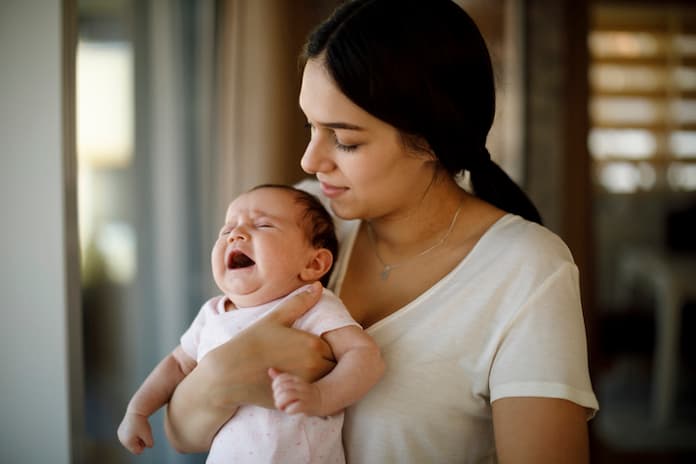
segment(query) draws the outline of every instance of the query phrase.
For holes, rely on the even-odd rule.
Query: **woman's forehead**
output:
[[[388,128],[392,130],[392,126],[374,116],[348,98],[337,86],[320,60],[309,60],[304,69],[299,99],[299,105],[309,121],[316,126],[336,130],[345,130],[357,132],[370,133]]]
[[[355,118],[363,111],[343,94],[334,82],[323,65],[315,60],[309,60],[305,66],[299,98],[299,104],[301,108],[309,118],[315,121],[328,121],[337,118]]]

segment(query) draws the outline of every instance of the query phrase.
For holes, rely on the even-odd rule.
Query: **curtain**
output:
[[[302,0],[290,2],[283,0],[223,0],[220,4],[218,29],[218,115],[217,119],[219,167],[216,174],[218,202],[216,208],[222,215],[228,202],[239,193],[257,184],[271,182],[292,183],[303,177],[299,162],[309,136],[304,127],[305,120],[298,106],[301,73],[297,59],[307,33],[311,25],[330,12],[335,2]]]

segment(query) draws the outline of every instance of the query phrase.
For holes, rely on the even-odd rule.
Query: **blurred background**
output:
[[[209,253],[229,198],[260,182],[294,182],[304,177],[298,164],[308,138],[297,102],[300,72],[296,58],[309,29],[333,10],[337,0],[0,0],[0,191],[2,296],[0,410],[0,445],[11,463],[203,463],[204,456],[181,456],[170,450],[163,435],[161,411],[153,420],[158,446],[135,459],[119,446],[115,431],[131,394],[159,359],[173,348],[204,300],[217,292],[209,271]],[[458,0],[480,25],[493,57],[498,88],[498,114],[488,145],[493,156],[537,203],[547,226],[568,242],[580,269],[592,378],[602,409],[591,423],[592,463],[696,463],[696,297],[696,5],[689,1]]]

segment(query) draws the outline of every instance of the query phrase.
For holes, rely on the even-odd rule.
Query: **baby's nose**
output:
[[[238,226],[234,228],[228,236],[228,241],[230,242],[238,240],[247,240],[249,237],[245,227],[241,226]]]

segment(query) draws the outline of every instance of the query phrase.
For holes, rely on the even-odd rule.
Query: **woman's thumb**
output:
[[[322,286],[320,282],[314,282],[305,290],[294,295],[283,302],[270,316],[274,320],[284,325],[289,327],[308,310],[317,303],[322,293]]]

